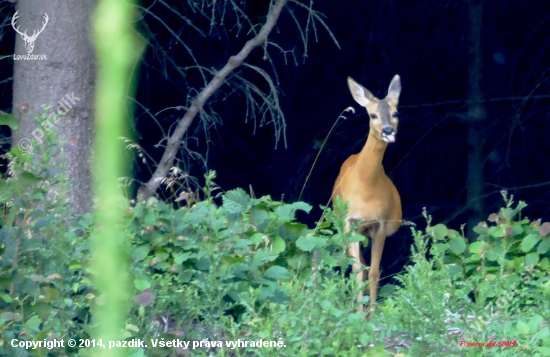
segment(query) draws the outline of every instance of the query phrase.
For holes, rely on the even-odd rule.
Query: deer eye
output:
[[[393,118],[398,118],[399,116],[398,112],[395,112],[392,114]]]
[[[373,119],[377,119],[377,115],[373,113],[374,114],[370,114],[370,118]]]

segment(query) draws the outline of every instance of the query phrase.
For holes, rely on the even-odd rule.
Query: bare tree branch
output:
[[[288,0],[278,0],[270,9],[265,23],[258,34],[252,39],[248,41],[237,55],[231,56],[226,64],[214,77],[193,101],[186,113],[179,122],[174,132],[168,140],[167,146],[162,158],[154,173],[149,181],[142,185],[138,191],[138,200],[146,200],[154,194],[169,171],[173,164],[183,137],[189,127],[206,102],[224,82],[228,75],[235,69],[240,66],[254,48],[266,42],[269,34],[275,25],[283,8]]]

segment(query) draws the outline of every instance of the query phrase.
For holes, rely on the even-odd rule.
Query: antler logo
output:
[[[33,36],[28,36],[25,29],[25,32],[18,31],[20,26],[16,27],[16,21],[19,17],[18,10],[14,15],[12,19],[12,26],[16,32],[22,36],[22,38],[25,42],[25,47],[28,54],[31,54],[33,51],[35,42],[40,33],[43,31],[47,24],[49,19],[47,14],[45,12],[44,19],[45,21],[43,22],[42,29],[38,30],[33,30]]]

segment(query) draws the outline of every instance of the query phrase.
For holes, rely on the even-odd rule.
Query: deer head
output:
[[[401,87],[400,79],[399,75],[395,75],[390,83],[387,96],[381,100],[373,96],[371,92],[355,81],[349,76],[347,80],[350,91],[353,97],[358,104],[366,108],[368,114],[370,119],[370,135],[387,143],[394,143],[396,139],[397,128],[398,124],[398,117],[397,108]]]
[[[43,31],[47,24],[49,19],[47,14],[44,15],[44,21],[41,29],[37,31],[38,30],[33,30],[33,35],[28,36],[26,32],[27,30],[23,33],[19,31],[19,27],[16,27],[16,21],[19,17],[18,10],[14,15],[12,19],[12,26],[17,33],[21,35],[25,43],[25,47],[28,54],[30,54],[33,52],[34,46],[35,41],[41,32]]]

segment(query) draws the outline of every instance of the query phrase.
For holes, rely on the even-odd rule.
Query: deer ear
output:
[[[349,77],[347,79],[348,86],[353,97],[358,104],[364,107],[371,101],[377,100],[372,94],[372,93],[352,79],[353,78]]]
[[[388,93],[386,97],[388,99],[393,101],[397,104],[401,90],[401,87],[400,76],[396,74],[391,81],[389,86]]]

